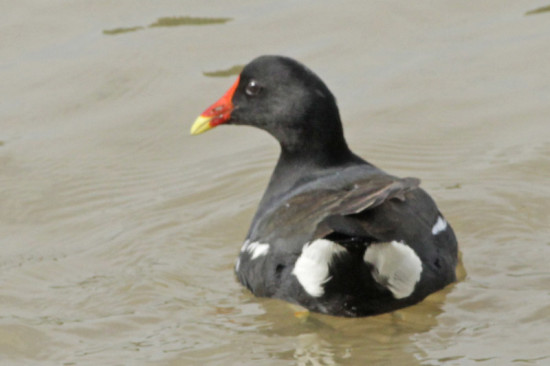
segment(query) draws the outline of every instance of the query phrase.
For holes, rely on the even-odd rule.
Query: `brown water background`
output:
[[[550,365],[550,14],[547,1],[309,1],[44,0],[0,2],[0,365]],[[465,270],[463,280],[413,307],[390,314],[362,319],[344,319],[314,314],[300,320],[285,302],[254,298],[236,282],[231,269],[279,151],[274,140],[262,131],[243,127],[221,127],[195,138],[188,134],[193,119],[232,85],[238,68],[260,54],[284,54],[301,60],[323,78],[338,99],[348,141],[355,152],[395,175],[420,177],[458,233]]]

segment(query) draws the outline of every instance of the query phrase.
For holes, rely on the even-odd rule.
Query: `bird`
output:
[[[455,270],[458,259],[458,245],[454,231],[429,194],[420,187],[420,180],[412,177],[401,178],[387,173],[352,152],[345,139],[336,99],[320,77],[300,62],[286,56],[264,55],[254,59],[244,67],[229,90],[197,118],[191,127],[191,134],[196,135],[221,125],[243,125],[256,127],[269,133],[280,143],[279,157],[241,248],[235,266],[236,279],[256,296],[280,299],[301,306],[309,311],[344,317],[363,317],[389,312],[418,303],[431,293],[438,291],[456,280]]]

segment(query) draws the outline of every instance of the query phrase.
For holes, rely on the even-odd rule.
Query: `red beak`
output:
[[[228,91],[216,102],[209,107],[196,119],[191,128],[191,134],[194,135],[199,134],[228,121],[231,115],[233,109],[232,98],[238,86],[240,77],[238,77],[236,81]]]

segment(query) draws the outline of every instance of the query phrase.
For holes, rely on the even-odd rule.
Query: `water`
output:
[[[550,273],[547,262],[550,257],[550,89],[548,3],[531,1],[463,3],[445,1],[411,2],[266,2],[240,0],[231,2],[133,1],[4,1],[0,19],[0,365],[360,365],[550,365]],[[349,144],[355,152],[397,176],[419,176],[457,232],[463,257],[462,280],[415,306],[390,314],[361,319],[344,319],[314,314],[297,318],[294,308],[281,301],[255,298],[235,282],[232,266],[275,162],[278,147],[266,133],[246,127],[220,127],[196,138],[187,134],[193,119],[232,85],[239,66],[262,54],[284,54],[299,59],[318,73],[338,98]]]

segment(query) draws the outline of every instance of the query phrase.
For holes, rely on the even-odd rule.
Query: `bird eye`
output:
[[[260,92],[261,88],[258,84],[254,79],[253,79],[249,81],[245,89],[246,94],[250,96],[254,96],[258,94]]]

